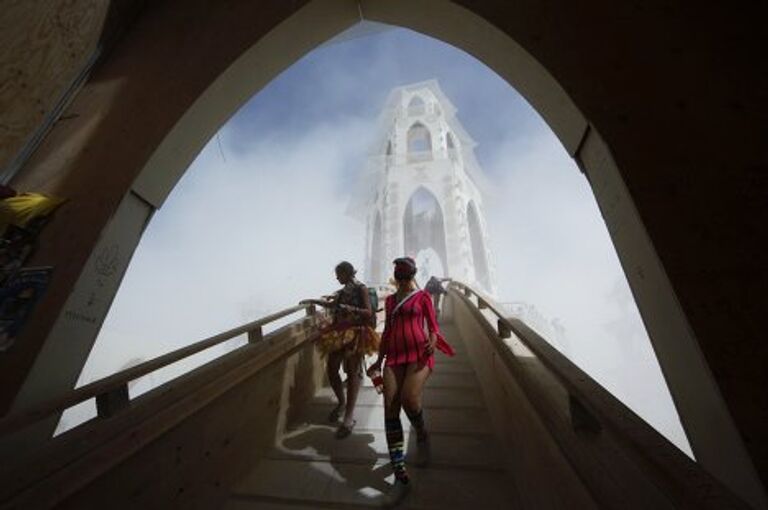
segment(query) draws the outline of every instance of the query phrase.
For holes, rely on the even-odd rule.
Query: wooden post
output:
[[[482,310],[482,309],[486,309],[488,308],[488,304],[482,299],[478,297],[478,308]]]
[[[506,338],[510,338],[512,333],[511,329],[508,324],[504,319],[498,319],[497,324],[497,329],[499,337],[503,339]]]
[[[316,313],[316,308],[314,304],[307,306],[306,311],[306,315],[309,316],[314,316]]]
[[[248,343],[255,343],[261,341],[263,338],[263,333],[262,326],[257,326],[248,332]]]
[[[470,289],[467,287],[465,287],[463,288],[464,294],[467,298],[471,298],[472,297],[472,293]]]
[[[106,393],[100,394],[96,396],[96,400],[97,414],[99,418],[107,418],[112,416],[129,405],[130,401],[129,393],[127,383],[126,383]]]

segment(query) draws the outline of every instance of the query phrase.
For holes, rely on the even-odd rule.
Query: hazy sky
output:
[[[82,384],[117,370],[132,359],[149,358],[313,296],[336,289],[332,268],[343,258],[362,268],[365,234],[364,225],[345,214],[355,178],[370,150],[378,115],[392,87],[434,78],[457,108],[459,120],[478,143],[476,153],[481,166],[497,192],[486,198],[487,222],[497,270],[499,301],[522,301],[533,304],[546,318],[558,320],[564,327],[571,358],[677,444],[687,449],[684,436],[608,234],[587,182],[546,125],[515,90],[477,60],[455,48],[404,29],[391,29],[320,47],[288,69],[252,99],[210,141],[147,228],[81,379]]]

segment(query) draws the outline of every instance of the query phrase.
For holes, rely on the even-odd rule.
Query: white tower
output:
[[[415,258],[419,269],[418,278],[422,284],[431,276],[448,276],[477,286],[495,296],[495,272],[488,246],[481,190],[487,188],[473,153],[474,143],[455,117],[456,109],[446,97],[435,80],[395,88],[390,94],[380,120],[381,130],[362,180],[363,190],[357,194],[351,208],[351,212],[367,222],[367,239],[365,276],[370,284],[386,283],[392,273],[392,259],[406,255]]]

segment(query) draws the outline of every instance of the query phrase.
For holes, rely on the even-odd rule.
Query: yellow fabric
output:
[[[59,198],[37,193],[24,193],[16,196],[0,200],[0,233],[4,232],[8,225],[15,225],[21,227],[25,227],[32,219],[50,214],[53,210],[64,202],[64,199]]]
[[[317,341],[317,346],[323,355],[333,352],[348,348],[348,354],[372,355],[378,351],[380,339],[378,334],[371,326],[352,326],[342,329],[330,329],[321,334]]]

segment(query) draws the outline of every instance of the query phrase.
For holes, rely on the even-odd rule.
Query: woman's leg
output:
[[[346,400],[343,385],[339,371],[343,358],[343,354],[339,351],[328,353],[327,364],[327,374],[330,385],[337,399],[338,403],[336,407],[332,412],[330,417],[331,421],[337,420],[345,406]]]
[[[345,427],[350,428],[354,423],[354,411],[361,383],[361,365],[362,361],[361,356],[354,352],[346,358],[347,378],[347,389],[345,413],[343,423]]]
[[[384,386],[385,424],[386,436],[392,468],[397,480],[403,483],[408,483],[408,477],[405,469],[404,446],[404,441],[402,425],[399,417],[401,408],[400,395],[403,381],[405,377],[405,366],[385,367],[383,372]]]
[[[417,440],[421,442],[427,439],[427,434],[422,409],[422,396],[424,386],[431,373],[432,369],[427,365],[413,364],[409,364],[406,369],[401,391],[401,399],[402,405],[407,415],[417,434]]]

